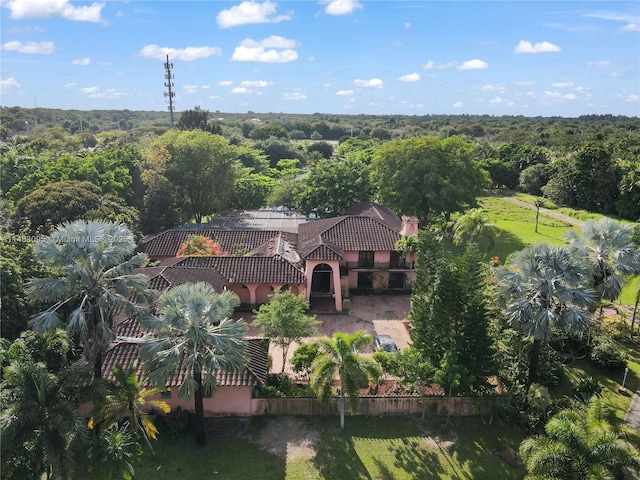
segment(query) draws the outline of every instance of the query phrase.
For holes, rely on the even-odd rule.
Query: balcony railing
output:
[[[397,269],[402,270],[413,269],[413,262],[403,259],[393,262],[347,262],[347,266],[349,269],[370,270],[390,270]]]

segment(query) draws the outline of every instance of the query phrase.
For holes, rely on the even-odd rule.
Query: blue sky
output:
[[[42,107],[85,110],[100,109],[166,110],[163,62],[168,54],[173,66],[176,112],[198,106],[209,111],[358,114],[472,114],[574,117],[585,113],[640,116],[640,1],[505,1],[353,0],[259,1],[146,1],[0,0],[0,102],[3,106]]]

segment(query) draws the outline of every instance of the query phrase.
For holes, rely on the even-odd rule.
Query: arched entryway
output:
[[[332,276],[333,270],[327,263],[322,263],[315,266],[312,273],[311,294],[313,296],[319,296],[330,295],[332,292]]]

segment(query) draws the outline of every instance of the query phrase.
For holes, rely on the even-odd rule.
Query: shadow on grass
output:
[[[328,429],[324,432],[322,445],[317,451],[314,462],[320,473],[323,478],[341,480],[371,479],[370,475],[361,460],[353,445],[351,438],[347,430],[341,432],[339,428],[335,429]]]
[[[494,248],[487,253],[486,257],[490,258],[494,256],[498,256],[503,264],[511,253],[521,250],[526,246],[519,237],[504,230],[502,230],[500,235],[496,239]]]

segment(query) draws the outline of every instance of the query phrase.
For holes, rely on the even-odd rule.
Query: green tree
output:
[[[150,155],[167,156],[163,174],[173,189],[173,194],[184,222],[193,219],[200,224],[204,217],[217,212],[227,207],[232,191],[237,171],[235,150],[224,137],[208,133],[201,130],[183,131],[172,130],[166,133],[159,138],[152,148]]]
[[[284,372],[289,347],[294,342],[300,342],[302,338],[317,335],[317,326],[320,322],[315,317],[306,314],[309,308],[309,304],[303,297],[288,290],[277,290],[268,296],[270,297],[268,303],[261,305],[258,311],[254,311],[255,317],[253,324],[261,329],[262,335],[269,338],[282,349],[282,372]]]
[[[636,447],[626,439],[625,431],[616,427],[608,421],[609,413],[602,399],[592,399],[585,411],[581,409],[565,410],[553,416],[545,426],[546,435],[528,438],[520,444],[520,455],[525,462],[528,472],[527,479],[565,480],[569,479],[592,480],[608,478],[617,479],[626,478],[625,469],[630,468],[636,472],[640,472],[640,455]]]
[[[461,385],[463,377],[468,376],[468,370],[466,369],[459,363],[455,353],[449,351],[445,353],[440,364],[436,369],[434,375],[434,381],[443,387],[447,393],[447,425],[450,417],[450,403],[453,389],[454,389]]]
[[[468,246],[463,256],[457,259],[439,256],[439,249],[433,232],[423,230],[419,237],[420,258],[418,262],[416,283],[413,290],[411,316],[412,327],[411,336],[414,347],[434,366],[442,366],[446,356],[454,355],[457,363],[468,373],[460,379],[460,385],[466,389],[480,387],[486,383],[487,376],[494,372],[493,356],[494,352],[493,343],[489,334],[490,309],[487,276],[479,251],[472,243]]]
[[[196,442],[201,445],[206,443],[203,398],[213,395],[218,385],[216,375],[220,372],[240,372],[246,363],[247,357],[245,335],[249,326],[243,321],[235,321],[230,318],[239,301],[237,296],[229,291],[217,294],[211,285],[205,282],[182,284],[162,294],[156,304],[161,315],[157,318],[146,318],[141,320],[142,326],[151,330],[155,336],[140,345],[140,353],[152,383],[164,389],[168,378],[181,381],[178,393],[181,398],[194,398],[196,421],[195,426]],[[175,378],[177,365],[185,369],[185,377]]]
[[[476,198],[487,183],[487,176],[473,158],[473,145],[459,138],[439,139],[435,137],[413,137],[408,139],[386,142],[376,147],[372,159],[372,180],[381,202],[402,214],[417,216],[424,224],[429,216],[442,213],[447,215],[475,204]]]
[[[316,163],[307,176],[299,183],[296,195],[296,202],[300,211],[305,214],[316,213],[322,216],[334,216],[342,214],[349,206],[362,202],[370,200],[372,189],[369,178],[369,166],[362,161],[355,158],[348,159],[326,160]]]
[[[333,392],[333,380],[336,375],[340,381],[339,395],[340,399],[340,426],[344,430],[344,422],[346,399],[348,398],[351,411],[357,410],[358,403],[359,389],[368,382],[376,382],[380,376],[380,368],[376,362],[359,354],[360,350],[372,342],[372,337],[364,331],[359,331],[352,334],[337,332],[330,338],[321,338],[316,340],[320,352],[314,361],[311,368],[310,386],[319,397],[325,400],[329,400]]]
[[[583,261],[575,255],[573,250],[565,246],[558,247],[543,243],[530,246],[512,255],[509,260],[510,268],[501,267],[497,269],[497,278],[501,296],[510,326],[533,339],[533,344],[530,355],[528,376],[525,385],[526,391],[536,379],[541,348],[551,339],[555,330],[578,330],[587,324],[589,317],[589,309],[594,306],[597,298],[596,293],[586,286],[588,279],[588,271]]]
[[[2,471],[3,478],[40,478],[44,475],[48,479],[63,479],[72,478],[74,462],[70,449],[72,442],[84,433],[84,423],[80,416],[78,403],[72,401],[73,396],[64,381],[67,377],[50,372],[44,364],[20,359],[12,362],[5,370],[0,392],[0,436],[2,460],[3,464]]]
[[[48,275],[47,270],[42,263],[38,261],[36,253],[35,244],[26,237],[5,232],[0,234],[0,306],[0,335],[10,340],[16,339],[27,327],[29,318],[38,311],[38,306],[30,302],[25,287],[26,282],[33,277],[39,277]]]
[[[113,327],[116,314],[122,311],[127,315],[141,318],[148,314],[147,308],[137,302],[150,302],[155,294],[148,288],[149,278],[144,274],[133,274],[134,269],[145,266],[148,261],[146,254],[134,254],[136,243],[130,230],[122,223],[93,220],[87,221],[79,220],[57,226],[48,239],[37,244],[38,256],[46,264],[61,270],[63,276],[51,278],[33,278],[28,285],[28,293],[34,301],[46,303],[54,302],[52,306],[35,316],[32,321],[33,328],[39,332],[54,330],[64,323],[67,331],[73,337],[77,337],[82,344],[85,358],[93,366],[94,379],[102,379],[102,357],[114,337]]]
[[[205,131],[208,129],[208,121],[210,113],[207,109],[202,109],[197,105],[192,109],[187,110],[182,113],[177,125],[178,130],[192,130],[199,129]]]
[[[16,202],[14,215],[21,221],[22,230],[29,234],[48,235],[56,224],[82,219],[92,220],[101,219],[120,221],[127,224],[134,232],[138,227],[139,215],[138,211],[133,207],[126,205],[124,201],[118,197],[110,194],[104,194],[99,187],[89,182],[83,181],[71,180],[47,184],[41,188],[36,189]]]
[[[133,435],[139,435],[144,439],[152,452],[155,452],[150,441],[157,438],[158,431],[150,414],[151,410],[156,409],[167,414],[171,409],[165,401],[148,398],[161,393],[157,387],[145,387],[143,381],[137,378],[137,365],[133,364],[126,369],[119,365],[113,368],[113,380],[106,381],[109,393],[104,400],[94,406],[94,412],[89,422],[89,428],[99,424],[106,430],[112,425],[126,421]]]

